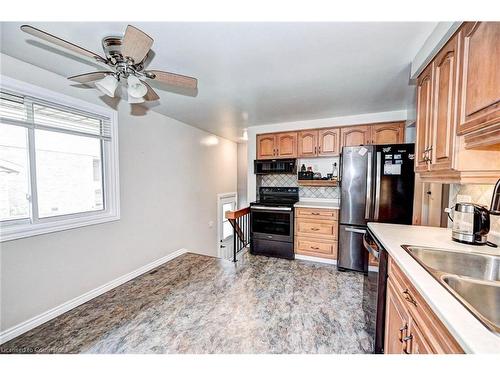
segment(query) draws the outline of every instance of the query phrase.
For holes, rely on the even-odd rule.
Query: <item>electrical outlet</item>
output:
[[[457,202],[460,203],[470,203],[471,201],[471,196],[469,195],[459,195],[461,194],[457,195]]]
[[[208,224],[209,228],[213,228],[214,224],[214,222],[213,221],[209,221]]]

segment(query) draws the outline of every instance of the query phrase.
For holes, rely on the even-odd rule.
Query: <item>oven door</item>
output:
[[[255,206],[251,206],[251,230],[253,238],[277,241],[293,242],[293,209],[289,207],[277,207]]]

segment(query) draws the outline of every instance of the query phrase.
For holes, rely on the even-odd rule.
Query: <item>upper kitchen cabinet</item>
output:
[[[417,172],[426,171],[429,169],[428,163],[430,159],[428,155],[430,146],[431,120],[431,108],[432,86],[432,65],[431,65],[425,69],[417,81],[417,107],[416,130],[416,148],[415,169]]]
[[[263,134],[257,135],[256,145],[257,149],[257,159],[265,159],[288,158],[295,158],[297,155],[297,132],[285,132],[283,133]]]
[[[375,124],[371,126],[370,143],[379,145],[388,144],[393,144],[404,143],[404,138],[405,122],[392,122],[390,123],[385,123]]]
[[[276,134],[276,154],[278,158],[293,158],[297,157],[297,132],[288,132],[284,133],[280,133]]]
[[[257,146],[257,159],[271,159],[276,158],[276,134],[263,134],[261,135],[257,135],[256,148]]]
[[[334,156],[339,155],[340,133],[340,128],[327,128],[323,129],[306,130],[298,132],[298,157]]]
[[[340,128],[331,128],[329,129],[322,129],[318,130],[318,156],[332,156],[339,155],[340,151]]]
[[[417,112],[416,129],[417,133],[416,146],[415,171],[420,174],[420,180],[424,182],[449,183],[495,183],[500,173],[500,132],[498,103],[500,96],[500,23],[464,23],[457,32],[437,54],[417,79]]]
[[[456,35],[449,41],[436,57],[433,66],[433,86],[431,126],[430,140],[432,140],[429,151],[430,160],[429,169],[434,170],[450,169],[452,167],[453,151],[455,140],[456,125],[455,112],[455,106],[457,91],[457,67],[458,39]]]
[[[465,147],[469,149],[491,148],[491,145],[500,150],[500,22],[465,22],[459,33],[460,44],[463,50],[460,66],[460,98],[458,130],[458,135],[465,135]]]
[[[313,157],[317,156],[318,138],[318,130],[307,130],[298,132],[298,157]]]
[[[346,127],[341,129],[341,147],[365,145],[370,143],[371,134],[370,130],[370,126],[366,125],[359,125],[355,126]]]

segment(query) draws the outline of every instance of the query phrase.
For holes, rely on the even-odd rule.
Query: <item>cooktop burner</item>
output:
[[[249,205],[257,205],[275,207],[293,207],[294,204],[299,201],[299,187],[259,187],[259,199],[255,202],[253,202]]]

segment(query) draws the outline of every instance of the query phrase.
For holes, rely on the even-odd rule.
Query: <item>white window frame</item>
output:
[[[2,242],[81,227],[115,221],[120,219],[119,163],[118,140],[118,114],[115,110],[94,104],[17,80],[0,75],[0,88],[5,90],[55,103],[61,105],[105,117],[110,118],[111,140],[101,143],[102,153],[103,190],[104,210],[78,213],[42,218],[34,218],[31,210],[36,208],[31,198],[30,205],[30,219],[16,219],[5,222],[0,222],[0,242]],[[34,160],[35,153],[34,142],[29,142],[29,155],[30,195],[36,194],[36,175]],[[28,130],[28,136],[33,136],[33,132]]]

